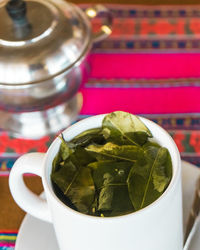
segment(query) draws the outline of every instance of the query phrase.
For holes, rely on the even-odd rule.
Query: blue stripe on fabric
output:
[[[155,82],[155,83],[151,81],[151,82],[142,82],[137,82],[133,78],[132,82],[130,78],[129,82],[120,82],[120,79],[116,79],[112,80],[112,83],[105,81],[107,80],[99,82],[98,79],[91,79],[91,82],[90,80],[83,86],[86,88],[125,88],[123,89],[130,88],[168,88],[187,87],[200,87],[200,79],[196,80],[191,80],[191,82],[184,82],[174,81],[167,83],[169,82]]]
[[[4,246],[6,247],[0,247],[0,250],[14,250],[14,247],[8,247]]]

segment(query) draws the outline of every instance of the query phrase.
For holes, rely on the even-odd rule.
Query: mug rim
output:
[[[145,122],[145,124],[147,127],[146,122],[156,127],[164,133],[168,139],[171,145],[173,146],[176,158],[172,162],[172,178],[167,188],[161,196],[147,206],[143,208],[128,214],[118,216],[106,217],[102,217],[85,214],[75,210],[71,208],[62,202],[57,196],[48,180],[48,175],[47,170],[52,167],[52,160],[51,162],[51,166],[48,166],[47,163],[48,162],[50,153],[53,151],[55,152],[55,145],[59,146],[61,142],[57,136],[51,144],[45,155],[42,177],[42,181],[45,188],[45,193],[47,189],[51,196],[56,203],[64,208],[68,214],[74,215],[93,220],[119,220],[123,220],[128,219],[133,216],[138,216],[148,212],[159,205],[160,201],[164,199],[176,185],[180,178],[178,178],[181,174],[181,163],[180,154],[176,145],[174,141],[167,131],[159,125],[152,121],[146,118],[137,115],[138,118]],[[63,133],[65,138],[67,133],[70,133],[71,130],[75,130],[77,126],[78,127],[83,123],[87,123],[88,119],[89,120],[95,119],[93,120],[99,119],[103,120],[103,119],[106,114],[98,114],[100,115],[91,116],[83,119],[73,124],[64,130],[61,134]],[[81,133],[81,131],[73,136],[70,140],[77,135]],[[98,126],[94,126],[94,128],[98,128]],[[54,154],[56,155],[58,151]],[[176,165],[176,168],[173,166]],[[172,157],[170,153],[171,159]]]

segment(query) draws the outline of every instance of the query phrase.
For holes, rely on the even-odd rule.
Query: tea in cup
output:
[[[182,221],[181,161],[178,150],[173,140],[167,132],[158,125],[147,119],[118,111],[110,114],[93,116],[80,121],[65,130],[51,145],[47,153],[33,153],[25,154],[16,161],[11,171],[9,182],[12,195],[20,207],[32,215],[53,224],[60,249],[65,250],[175,250],[182,250],[183,244]],[[25,185],[21,176],[25,173],[31,173],[41,176],[46,198],[46,201],[32,193]]]

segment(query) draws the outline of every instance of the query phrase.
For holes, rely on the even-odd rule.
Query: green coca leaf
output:
[[[99,195],[98,204],[97,210],[104,214],[105,217],[108,214],[114,216],[128,213],[133,211],[133,207],[130,200],[128,192],[127,181],[128,175],[130,170],[132,166],[132,162],[123,162],[105,161],[92,163],[91,162],[90,166],[93,170],[93,174],[92,174],[97,191]]]
[[[146,147],[144,152],[145,160],[144,162],[139,161],[133,166],[129,174],[128,183],[130,198],[135,209],[137,210],[145,207],[150,204],[154,201],[162,194],[169,183],[171,178],[171,168],[172,170],[171,162],[168,151],[166,148],[150,146]]]
[[[157,162],[155,165],[154,170],[152,174],[153,181],[154,187],[158,192],[162,193],[168,185],[170,181],[172,176],[172,172],[171,170],[172,168],[171,163],[171,159],[170,159],[168,150],[165,148],[160,148],[158,152],[157,159],[158,157]]]
[[[136,144],[141,146],[145,144],[150,136],[149,135],[147,132],[141,131],[137,131],[139,132],[128,132],[126,135],[133,140]]]
[[[168,185],[171,178],[172,172],[168,172],[170,165],[170,169],[172,169],[171,165],[171,161],[169,155],[169,153],[167,149],[163,147],[157,148],[159,147],[150,146],[146,148],[145,152],[145,156],[147,161],[152,163],[153,170],[152,171],[152,176],[154,187],[157,191],[162,193],[167,185]]]
[[[94,157],[90,154],[83,148],[78,148],[73,152],[75,153],[71,154],[70,158],[69,158],[75,165],[80,166],[86,166],[90,163],[96,161],[95,157]]]
[[[63,166],[61,167],[59,171],[52,173],[51,177],[53,182],[61,189],[64,194],[65,195],[69,198],[72,203],[77,209],[79,211],[87,214],[94,200],[95,196],[95,190],[94,183],[92,178],[90,169],[89,168],[81,167],[77,169],[77,168],[72,162],[68,162]]]
[[[61,139],[61,142],[59,150],[53,161],[52,173],[53,172],[54,172],[60,168],[60,164],[69,158],[70,156],[74,151],[71,149],[69,147],[66,141],[64,141],[62,134],[59,138]]]
[[[104,145],[90,145],[85,149],[89,152],[95,157],[99,160],[112,159],[120,161],[125,161],[136,162],[136,161],[138,158],[143,156],[143,151],[140,147],[132,145],[124,145],[120,146],[109,142]]]
[[[150,131],[138,117],[133,115],[132,114],[120,111],[116,111],[105,116],[102,123],[103,131],[104,136],[107,140],[112,141],[118,144],[127,144],[138,145],[138,139],[134,138],[134,133],[139,132],[144,134],[142,135],[146,134],[145,137],[151,137],[152,135]],[[146,140],[147,139],[143,139],[143,144]]]
[[[85,131],[78,135],[69,142],[70,147],[72,148],[81,147],[79,146],[84,147],[92,143],[102,144],[105,143],[105,140],[103,136],[102,135],[102,129],[100,128],[93,128],[95,129],[90,129]]]
[[[157,199],[160,195],[160,193],[154,189],[154,187],[152,181],[150,181],[148,185],[148,189],[146,189],[147,183],[147,179],[146,179],[140,175],[135,173],[133,168],[130,172],[130,174],[128,179],[128,183],[129,195],[135,210],[139,210],[147,206]]]

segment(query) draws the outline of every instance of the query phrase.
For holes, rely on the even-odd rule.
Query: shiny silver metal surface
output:
[[[16,29],[4,6],[0,8],[0,84],[4,85],[7,84],[13,85],[30,84],[43,81],[52,78],[74,66],[87,52],[90,48],[92,43],[90,22],[83,12],[73,4],[58,0],[27,0],[27,17],[32,28],[30,34],[23,38],[23,40],[16,37]]]
[[[8,130],[11,135],[13,136],[26,138],[37,139],[47,135],[54,135],[69,126],[72,122],[76,120],[82,106],[82,98],[81,94],[77,94],[66,102],[53,108],[48,109],[43,111],[27,112],[23,113],[13,113],[2,111],[0,111],[1,123],[1,128]]]
[[[20,135],[24,137],[36,137],[61,130],[68,125],[68,121],[73,120],[73,114],[79,110],[74,99],[81,83],[83,80],[83,71],[87,56],[94,42],[104,39],[111,33],[111,24],[112,22],[109,11],[102,5],[97,5],[88,9],[84,12],[75,5],[62,0],[24,0],[26,4],[27,8],[28,31],[22,30],[19,24],[14,22],[9,14],[6,2],[0,3],[0,109],[1,116],[0,127],[7,130],[14,135]],[[98,33],[92,33],[90,19],[96,17],[100,13],[104,13],[103,23]],[[54,124],[55,117],[63,121],[53,129],[53,126],[43,124]],[[64,107],[63,112],[59,112],[61,106]],[[34,125],[27,125],[27,120]],[[74,104],[74,113],[71,109]],[[71,111],[67,112],[68,108],[70,106]],[[66,113],[68,117],[66,121]]]
[[[74,67],[70,70],[64,72],[51,79],[39,82],[36,84],[14,85],[0,85],[0,109],[5,111],[15,113],[39,111],[43,111],[61,104],[68,101],[70,99],[76,94],[82,81],[82,69],[84,66],[85,61],[83,59],[81,67]]]

